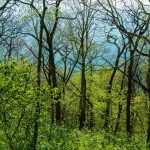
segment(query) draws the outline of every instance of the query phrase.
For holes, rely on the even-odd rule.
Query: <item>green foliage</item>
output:
[[[135,136],[132,138],[128,138],[125,136],[120,134],[118,135],[114,135],[110,133],[95,131],[91,131],[84,129],[86,130],[81,131],[74,129],[65,128],[61,127],[53,127],[51,130],[50,134],[48,135],[48,139],[43,140],[43,136],[40,140],[40,142],[39,149],[44,150],[56,150],[54,149],[61,150],[104,150],[102,149],[109,150],[138,150],[143,149],[141,150],[146,150],[145,144],[144,141],[144,135],[141,135]]]
[[[12,148],[19,149],[20,145],[24,146],[26,138],[26,134],[23,132],[26,132],[27,127],[30,123],[29,122],[34,119],[33,118],[33,108],[35,101],[35,78],[32,76],[31,67],[24,61],[17,62],[13,61],[8,61],[7,63],[3,64],[0,65],[0,78],[2,79],[0,83],[0,98],[1,108],[0,112],[1,118],[0,123],[1,121],[1,130],[0,130],[4,135],[2,139],[1,140],[3,144],[9,146],[12,150]],[[15,142],[15,147],[14,145]]]
[[[38,140],[38,144],[37,146],[39,150],[55,150],[53,149],[62,150],[99,150],[103,149],[110,150],[117,150],[121,149],[128,150],[130,149],[135,150],[142,149],[142,150],[146,149],[145,138],[145,134],[139,136],[138,133],[144,133],[146,126],[144,122],[146,122],[146,110],[142,109],[145,107],[146,98],[144,94],[137,95],[134,99],[132,106],[132,112],[134,112],[133,120],[134,122],[134,132],[137,133],[130,138],[125,137],[125,97],[126,89],[123,91],[120,90],[120,74],[117,74],[113,84],[112,93],[108,95],[108,84],[111,73],[111,71],[104,71],[102,70],[96,73],[91,74],[90,72],[86,72],[87,86],[87,99],[93,104],[93,108],[88,110],[92,110],[94,114],[94,128],[92,131],[87,129],[80,131],[77,129],[79,124],[79,115],[80,109],[79,105],[80,97],[80,74],[77,73],[73,75],[68,85],[64,87],[63,85],[59,88],[53,88],[48,86],[47,82],[43,80],[39,91],[37,87],[35,71],[35,68],[27,63],[24,58],[20,58],[19,61],[11,60],[6,63],[1,63],[0,66],[0,109],[0,149],[30,150],[33,139],[34,121],[34,115],[36,102],[40,102],[39,132]],[[103,132],[102,128],[104,121],[104,114],[107,98],[112,98],[111,107],[111,123],[110,125],[112,132],[115,126],[118,112],[118,102],[121,102],[123,109],[119,126],[119,133],[117,136],[110,133]],[[51,125],[51,106],[56,103],[55,99],[60,92],[61,94],[61,100],[60,98],[62,115],[63,120],[60,126]],[[87,128],[89,123],[88,112],[87,113],[87,123],[86,121]],[[65,90],[65,96],[63,93]],[[144,118],[141,117],[142,114]]]

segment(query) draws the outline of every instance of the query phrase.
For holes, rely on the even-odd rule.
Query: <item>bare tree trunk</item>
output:
[[[80,104],[80,112],[81,110],[80,115],[80,124],[79,129],[81,129],[85,126],[86,118],[86,83],[85,68],[85,55],[84,44],[84,40],[83,36],[84,38],[84,33],[82,33],[81,44],[81,53],[82,57],[81,55],[82,59],[81,72],[81,89]]]
[[[130,49],[130,61],[128,69],[128,83],[127,98],[126,113],[126,129],[127,135],[131,135],[131,103],[133,91],[133,72],[134,58],[134,51]]]
[[[149,148],[150,146],[150,109],[149,107],[148,114],[148,122],[147,135],[147,142]],[[149,101],[150,103],[150,94],[148,95]]]
[[[38,137],[39,123],[40,107],[39,101],[38,103],[37,101],[35,112],[35,114],[34,119],[35,117],[34,122],[34,130],[33,143],[33,148],[32,146],[33,150],[34,150],[38,149],[36,148],[37,146]]]
[[[53,88],[58,88],[57,81],[56,73],[56,69],[54,59],[54,55],[52,50],[50,52],[51,68],[52,78],[52,82]],[[61,111],[60,100],[59,102],[61,95],[61,94],[59,91],[55,97],[56,102],[55,106],[56,116],[56,122],[59,124],[61,120]],[[52,46],[50,47],[52,48]]]
[[[117,121],[115,126],[114,133],[115,134],[118,132],[120,120],[121,118],[122,109],[122,105],[119,101],[118,106],[118,110]],[[125,85],[124,84],[125,80],[125,76],[127,67],[127,59],[126,61],[127,49],[124,54],[124,71],[122,79],[121,86],[120,90],[122,91],[123,90]],[[121,96],[121,93],[120,94]]]
[[[149,61],[148,67],[147,78],[147,87],[149,90],[148,95],[149,101],[148,102],[150,103],[150,50],[149,53],[149,59],[148,57]],[[148,123],[147,136],[147,143],[150,148],[150,104],[147,105],[149,106],[148,109]]]
[[[37,97],[39,100],[40,94],[41,78],[41,74],[42,60],[42,42],[43,34],[44,24],[44,20],[46,8],[44,7],[43,13],[40,19],[40,28],[39,43],[39,47],[38,58],[37,73]],[[33,150],[37,150],[36,149],[38,138],[39,122],[40,108],[40,103],[38,102],[37,101],[36,106],[35,112],[34,127],[33,143]],[[43,1],[43,5],[45,5],[45,1]]]
[[[10,38],[9,48],[8,55],[8,60],[11,58],[12,54],[12,42],[13,38]]]
[[[48,48],[49,48],[49,79],[51,76],[51,81],[53,89],[54,88],[58,88],[56,72],[56,68],[54,59],[53,42],[54,36],[57,28],[58,22],[59,8],[61,1],[62,0],[58,0],[57,2],[56,0],[56,4],[55,9],[56,7],[55,16],[55,20],[54,24],[52,28],[52,30],[50,33],[46,25],[44,25],[45,32],[46,32]],[[60,124],[61,120],[61,106],[60,101],[61,93],[60,92],[56,94],[58,95],[54,98],[56,102],[55,106],[53,103],[51,106],[51,114],[52,112],[51,117],[51,123],[54,123],[54,116],[56,119],[56,123]],[[55,111],[55,115],[54,113]]]
[[[81,80],[81,90],[80,105],[80,110],[81,108],[80,117],[80,127],[78,128],[82,129],[85,125],[86,117],[86,83],[85,70],[85,66],[84,61],[82,65]]]
[[[113,81],[117,71],[117,69],[119,62],[120,57],[123,51],[120,53],[119,51],[116,59],[114,70],[113,68],[113,70],[112,74],[110,78],[108,88],[108,92],[109,98],[107,100],[106,105],[105,116],[104,129],[106,129],[106,131],[109,131],[109,125],[110,111],[111,97],[109,96],[111,96]]]
[[[117,120],[114,131],[114,134],[116,134],[119,128],[119,126],[121,115],[122,109],[122,105],[119,101],[118,106],[118,111]]]

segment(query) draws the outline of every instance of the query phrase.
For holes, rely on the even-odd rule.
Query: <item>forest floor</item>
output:
[[[49,134],[49,139],[42,140],[43,138],[42,136],[41,138],[40,146],[40,150],[144,150],[148,149],[146,146],[145,137],[147,136],[143,135],[133,135],[133,136],[129,138],[130,137],[125,136],[125,134],[117,134],[115,135],[110,133],[106,133],[102,131],[90,131],[85,129],[84,131],[80,131],[76,129],[72,130],[73,129],[59,128],[54,128],[56,129],[52,130],[50,136]]]
[[[101,130],[93,131],[87,130],[89,129],[84,129],[81,131],[77,129],[66,128],[62,127],[56,127],[56,126],[51,128],[51,131],[47,131],[47,133],[45,129],[44,133],[41,129],[42,135],[40,132],[39,135],[37,147],[37,150],[148,150],[148,147],[146,147],[146,142],[145,135],[139,134],[134,134],[131,138],[127,137],[125,133],[119,134],[114,135],[113,133],[107,133]],[[18,139],[15,140],[11,142],[13,142],[12,144],[14,148],[15,146],[15,150],[31,150],[31,146],[29,143],[32,141],[26,141],[24,146],[22,147],[22,143],[20,146],[19,143]],[[1,133],[3,132],[0,132],[0,150],[10,150],[8,142],[2,134]],[[22,148],[20,149],[21,146]]]

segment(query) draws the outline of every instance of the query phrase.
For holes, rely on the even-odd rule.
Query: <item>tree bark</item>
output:
[[[42,46],[43,34],[44,24],[44,20],[46,9],[46,7],[44,7],[43,10],[42,17],[41,15],[40,22],[40,32],[38,44],[39,44],[38,60],[37,69],[37,97],[39,100],[40,96],[40,92],[41,80],[41,75],[42,59]],[[33,143],[33,150],[36,150],[38,138],[39,123],[40,107],[40,103],[38,102],[37,101],[36,106],[35,112],[34,127]],[[43,6],[45,5],[45,1],[43,1]]]
[[[104,129],[106,129],[106,131],[109,131],[109,125],[110,111],[111,97],[109,96],[111,96],[113,81],[117,71],[117,69],[119,62],[120,57],[122,53],[118,53],[115,64],[115,66],[113,70],[112,74],[110,78],[108,88],[108,92],[109,98],[107,100],[106,105],[105,116]]]
[[[133,91],[133,72],[134,58],[134,51],[130,49],[130,61],[128,69],[128,83],[127,98],[126,113],[126,129],[127,135],[129,135],[130,137],[131,133],[131,103]]]
[[[114,131],[114,134],[116,134],[119,128],[119,126],[121,115],[122,109],[122,105],[119,101],[118,106],[118,111],[117,120]]]
[[[149,61],[148,67],[147,78],[147,88],[149,89],[148,96],[149,101],[148,102],[150,103],[150,50],[149,53],[149,59],[148,57]],[[150,104],[147,105],[149,106],[148,109],[148,123],[147,136],[147,143],[150,148]]]
[[[81,89],[80,104],[80,124],[79,129],[81,129],[85,126],[86,118],[86,82],[85,67],[85,58],[84,43],[84,37],[83,39],[84,32],[81,39],[81,53],[82,57],[81,55],[82,59],[81,72]]]

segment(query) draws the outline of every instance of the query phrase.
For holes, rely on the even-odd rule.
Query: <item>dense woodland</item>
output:
[[[150,148],[150,0],[0,0],[0,150],[142,150]]]

